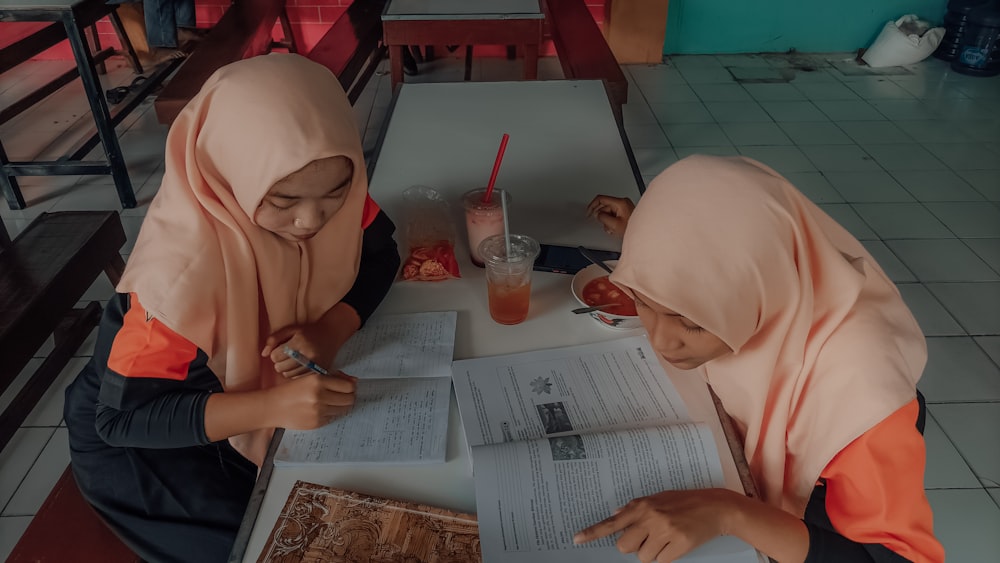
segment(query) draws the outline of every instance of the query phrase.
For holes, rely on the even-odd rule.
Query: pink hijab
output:
[[[676,311],[722,339],[735,352],[697,368],[718,395],[743,436],[746,457],[765,501],[801,517],[820,473],[840,450],[915,397],[915,387],[926,361],[926,345],[920,329],[892,283],[860,243],[773,170],[751,159],[692,156],[674,164],[654,179],[637,206],[626,230],[622,256],[611,280],[622,287],[641,292],[660,305]]]
[[[360,257],[363,208],[367,193],[367,179],[360,141],[352,109],[336,77],[325,68],[297,55],[272,54],[233,63],[216,71],[176,119],[167,137],[165,174],[159,191],[152,203],[117,291],[135,293],[145,309],[175,332],[192,342],[209,356],[209,365],[227,391],[245,391],[271,387],[278,381],[270,361],[259,356],[268,334],[290,324],[313,322],[343,298],[355,281]],[[353,162],[353,180],[343,207],[312,240],[289,242],[254,224],[254,213],[270,186],[316,159],[344,155]],[[271,430],[231,438],[233,445],[250,460],[261,464]]]

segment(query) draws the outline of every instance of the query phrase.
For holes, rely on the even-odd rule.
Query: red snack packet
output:
[[[423,186],[413,186],[402,193],[407,207],[407,219],[406,230],[408,253],[401,270],[401,279],[405,281],[439,281],[461,277],[454,250],[455,236],[454,229],[450,218],[448,204],[436,190]]]

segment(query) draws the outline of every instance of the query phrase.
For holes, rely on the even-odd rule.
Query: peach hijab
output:
[[[269,333],[290,324],[314,322],[347,294],[356,277],[360,258],[363,207],[367,194],[367,180],[361,144],[352,109],[336,77],[327,69],[298,55],[272,54],[232,63],[215,72],[177,118],[167,136],[165,173],[160,189],[150,206],[118,291],[135,293],[145,310],[209,355],[209,365],[227,391],[244,391],[270,387],[278,382],[270,361],[259,356]],[[314,237],[303,242],[290,242],[254,224],[255,211],[272,185],[316,159],[344,155],[353,162],[353,179],[343,207]],[[230,441],[244,456],[260,465],[272,431],[234,437]]]
[[[629,290],[638,290],[660,305],[676,311],[723,340],[734,352],[696,368],[718,395],[743,436],[746,458],[765,501],[801,517],[821,471],[840,450],[915,397],[915,387],[926,361],[926,345],[920,329],[892,283],[861,244],[772,169],[750,159],[692,156],[674,164],[654,179],[636,207],[626,230],[622,255],[611,281]]]

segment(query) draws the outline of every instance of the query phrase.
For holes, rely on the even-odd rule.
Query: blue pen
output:
[[[287,346],[284,346],[283,350],[285,354],[294,360],[302,366],[306,368],[322,375],[329,375],[328,371],[304,356],[299,352]]]

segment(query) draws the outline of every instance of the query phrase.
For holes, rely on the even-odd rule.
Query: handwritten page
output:
[[[349,413],[318,429],[305,431],[286,430],[274,458],[275,465],[351,463],[443,463],[446,459],[446,444],[451,385],[451,370],[458,313],[453,311],[395,315],[373,318],[344,345],[335,363],[341,371],[359,378],[355,404]]]
[[[450,377],[454,349],[457,320],[457,311],[392,315],[370,319],[363,329],[354,335],[341,350],[337,359],[337,368],[350,375],[361,378],[438,377]]]
[[[305,431],[286,430],[274,459],[275,465],[287,465],[321,463],[443,463],[446,459],[446,443],[451,381],[446,378],[403,378],[359,381],[356,402],[349,415],[337,419],[320,429]]]

